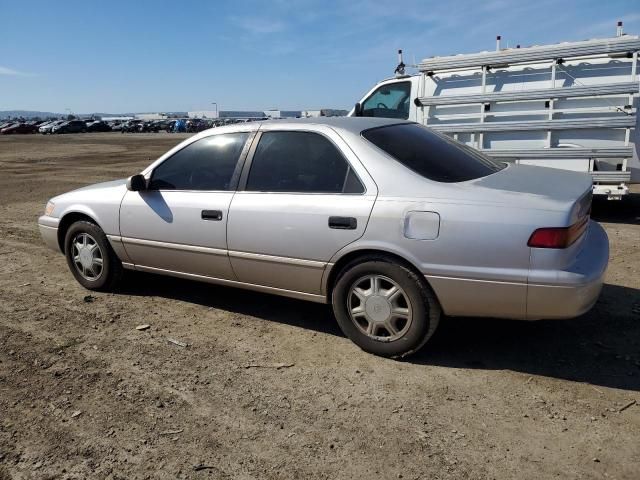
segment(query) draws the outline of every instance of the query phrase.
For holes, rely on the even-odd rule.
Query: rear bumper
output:
[[[58,229],[59,219],[53,217],[45,216],[41,216],[38,221],[38,226],[42,237],[46,245],[50,248],[58,252],[61,252],[60,247],[58,241]]]
[[[608,238],[603,228],[597,223],[592,221],[581,249],[574,262],[566,269],[555,272],[553,284],[540,284],[530,283],[527,288],[527,320],[573,318],[581,315],[591,309],[598,299],[603,284],[609,256],[609,247]]]

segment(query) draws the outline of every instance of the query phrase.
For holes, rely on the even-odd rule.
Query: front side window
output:
[[[152,174],[150,185],[150,189],[157,190],[185,190],[208,191],[223,191],[230,190],[233,176],[241,153],[249,134],[245,133],[231,133],[206,137],[190,144],[176,153],[157,167]]]
[[[263,132],[252,161],[246,187],[247,191],[305,193],[362,193],[365,189],[346,160],[331,141],[319,134],[308,132]]]
[[[362,136],[405,166],[428,179],[440,182],[462,182],[486,176],[503,169],[505,165],[494,161],[487,156],[442,134],[433,131],[414,123],[405,123],[375,128],[362,132]]]
[[[397,119],[408,119],[409,114],[411,82],[399,82],[381,86],[368,98],[364,102],[362,106],[362,116],[369,117],[396,118]]]

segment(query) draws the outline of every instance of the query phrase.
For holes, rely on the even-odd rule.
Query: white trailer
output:
[[[496,51],[428,58],[416,65],[418,74],[405,75],[401,54],[395,77],[382,81],[369,91],[349,114],[353,116],[374,116],[413,120],[435,129],[501,160],[579,171],[589,172],[593,178],[595,195],[604,195],[610,199],[619,199],[628,193],[628,183],[640,182],[640,166],[637,147],[638,57],[640,37],[623,35],[619,24],[618,37],[529,47],[500,49],[498,36]]]

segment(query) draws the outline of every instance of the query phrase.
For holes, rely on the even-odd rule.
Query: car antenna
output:
[[[403,56],[402,49],[398,49],[398,60],[399,62],[394,72],[397,76],[401,76],[405,75],[405,69],[406,65],[403,61]]]

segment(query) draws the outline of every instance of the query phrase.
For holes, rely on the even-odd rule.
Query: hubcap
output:
[[[412,320],[412,311],[410,302],[405,292],[396,282],[389,278],[381,275],[367,275],[354,282],[349,292],[347,300],[349,313],[352,321],[361,332],[378,341],[393,341],[403,336],[410,327]]]
[[[101,276],[103,269],[103,254],[96,240],[90,235],[84,232],[78,234],[73,238],[71,246],[71,253],[74,265],[79,274],[84,278],[91,281],[95,281]]]

